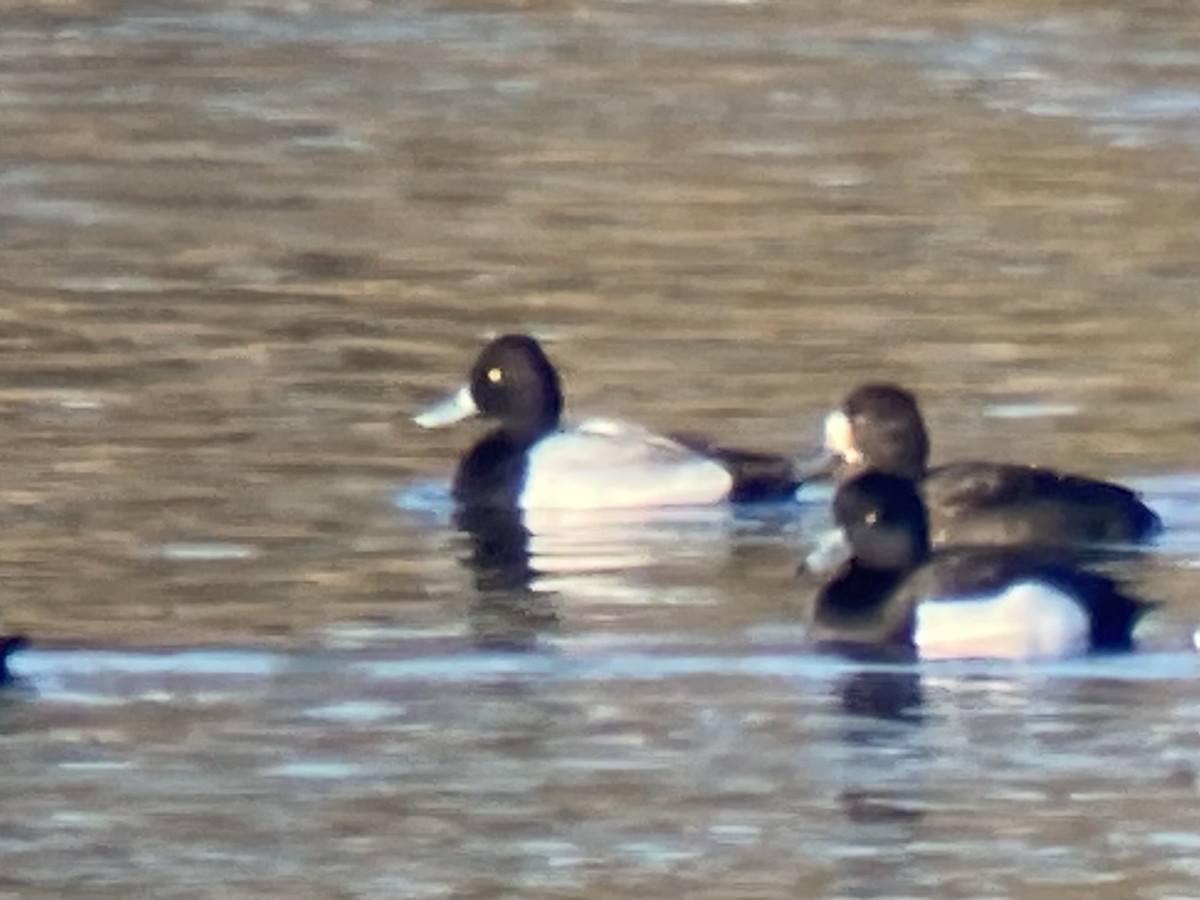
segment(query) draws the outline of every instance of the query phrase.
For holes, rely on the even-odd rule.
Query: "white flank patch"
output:
[[[1042,582],[1022,580],[994,595],[923,601],[917,606],[915,640],[920,656],[927,659],[993,658],[1023,660],[1054,658],[1085,653],[1090,646],[1090,619],[1084,609],[1070,596]]]
[[[527,509],[605,509],[708,504],[723,501],[732,489],[732,477],[721,465],[694,452],[680,444],[638,426],[609,420],[592,420],[539,441],[529,452],[528,474],[520,505]]]

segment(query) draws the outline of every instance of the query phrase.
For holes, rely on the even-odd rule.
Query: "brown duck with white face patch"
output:
[[[841,482],[865,471],[878,471],[918,480],[929,514],[931,536],[935,544],[1034,544],[1057,546],[1148,541],[1161,530],[1161,519],[1130,489],[1110,482],[1029,465],[968,461],[928,467],[930,440],[914,394],[892,384],[871,382],[853,390],[838,409],[826,416],[825,442]]]

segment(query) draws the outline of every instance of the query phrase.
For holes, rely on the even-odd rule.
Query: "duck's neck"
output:
[[[905,573],[892,569],[881,569],[850,562],[826,587],[822,606],[832,612],[851,618],[863,617],[870,614],[885,601],[890,593],[900,582]]]
[[[843,462],[836,472],[838,480],[844,483],[869,472],[877,472],[909,479],[919,484],[927,473],[927,455],[915,450],[911,452],[897,452],[874,456],[866,456],[847,462]]]
[[[486,507],[517,507],[524,484],[527,461],[527,451],[543,434],[516,432],[507,429],[496,429],[482,438],[461,460],[454,481],[453,490],[456,500]]]
[[[909,479],[918,482],[924,477],[927,471],[930,448],[927,433],[921,423],[914,426],[903,423],[878,423],[861,435],[859,446],[860,458],[850,464],[857,475],[867,471],[876,471]]]
[[[530,444],[559,428],[564,406],[564,402],[556,377],[551,372],[545,376],[536,389],[532,389],[515,397],[506,397],[501,400],[489,401],[485,410],[485,415],[501,424],[501,428],[513,441],[526,441]]]
[[[814,620],[818,633],[826,632],[835,633],[848,638],[852,635],[860,635],[864,641],[903,641],[909,632],[909,616],[907,611],[889,608],[889,601],[908,572],[897,569],[881,569],[863,565],[852,561],[823,589],[818,599]]]

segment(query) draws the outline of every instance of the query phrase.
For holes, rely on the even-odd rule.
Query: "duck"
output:
[[[930,519],[932,540],[936,545],[965,544],[1070,546],[1145,543],[1162,531],[1161,519],[1133,490],[1112,482],[1028,464],[964,461],[929,467],[930,440],[915,394],[892,383],[865,383],[852,390],[837,409],[826,415],[824,426],[826,461],[824,472],[843,480],[871,469],[919,481]]]
[[[609,419],[591,419],[571,426],[563,422],[564,400],[560,376],[539,342],[528,334],[504,334],[483,346],[471,367],[467,383],[413,417],[421,428],[440,428],[477,416],[495,424],[460,460],[451,488],[457,504],[473,507],[588,510],[703,505],[727,502],[740,503],[792,499],[799,484],[794,460],[787,456],[716,445],[701,437],[661,435],[633,423]]]
[[[848,557],[819,590],[806,611],[809,635],[817,644],[864,656],[863,649],[880,648],[885,658],[895,658],[892,651],[904,651],[920,659],[981,659],[1038,660],[1135,649],[1134,629],[1142,616],[1156,605],[1131,596],[1113,579],[1075,565],[1066,554],[1044,547],[961,546],[932,550],[925,505],[912,478],[871,470],[839,485],[833,500],[833,516],[846,542]]]
[[[29,647],[29,640],[21,635],[0,635],[0,685],[11,684],[15,679],[9,666],[11,654]]]

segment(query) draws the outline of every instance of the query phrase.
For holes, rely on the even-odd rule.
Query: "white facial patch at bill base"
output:
[[[923,601],[917,605],[914,641],[922,659],[999,659],[1022,660],[1053,659],[1085,653],[1090,648],[1090,617],[1075,598],[1043,582],[1029,580],[1015,583],[994,594]]]
[[[861,463],[863,459],[854,439],[852,424],[844,412],[840,410],[835,410],[826,416],[824,424],[824,440],[826,450],[840,457],[847,463],[853,465]]]

